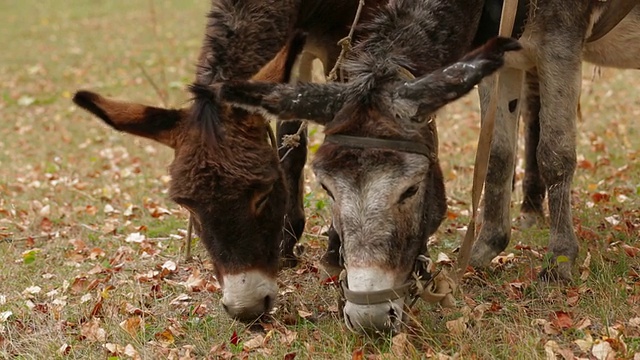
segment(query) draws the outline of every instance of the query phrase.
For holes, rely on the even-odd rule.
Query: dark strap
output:
[[[431,159],[435,156],[433,149],[424,144],[410,141],[397,140],[374,138],[332,134],[325,137],[325,141],[331,142],[335,144],[360,148],[369,148],[388,149],[423,155]]]
[[[411,288],[413,284],[410,282],[405,283],[405,284],[395,288],[375,291],[355,291],[349,290],[346,281],[342,281],[340,285],[342,288],[344,298],[351,303],[358,305],[371,305],[384,303],[405,297],[411,294]]]
[[[592,42],[601,38],[611,31],[616,26],[620,23],[639,2],[636,0],[608,0],[604,12],[595,24],[594,24],[592,32],[590,36],[587,40],[587,42]]]

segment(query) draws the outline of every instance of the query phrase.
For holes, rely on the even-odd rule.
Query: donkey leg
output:
[[[540,134],[540,125],[539,121],[540,103],[539,86],[536,72],[527,72],[526,77],[526,102],[524,105],[523,118],[525,126],[525,170],[523,184],[523,201],[521,207],[521,219],[520,224],[522,228],[529,228],[540,222],[544,221],[543,203],[546,193],[546,189],[538,167],[537,151]]]
[[[518,116],[524,75],[524,71],[506,68],[500,72],[499,79],[500,94],[496,116],[496,120],[484,192],[484,199],[482,212],[482,226],[477,240],[474,245],[470,262],[472,266],[480,267],[488,265],[492,259],[505,249],[509,242],[511,231],[510,204],[512,188],[512,182],[515,166],[515,158],[517,139]],[[497,77],[491,76],[480,83],[479,90],[482,118],[485,118],[490,98],[491,91]]]
[[[547,45],[538,49],[538,73],[540,89],[540,98],[542,106],[539,113],[540,127],[540,136],[537,152],[538,166],[547,188],[550,218],[550,239],[548,250],[551,255],[550,260],[541,274],[543,278],[567,280],[571,280],[571,269],[578,253],[578,243],[573,228],[571,205],[571,186],[576,165],[576,126],[575,121],[581,86],[581,39],[565,31],[552,33],[543,43]]]
[[[283,145],[284,136],[297,134],[302,125],[302,121],[277,122],[277,142],[279,150],[279,157],[283,159],[281,163],[287,183],[289,191],[288,207],[284,222],[283,237],[280,248],[281,254],[281,266],[286,267],[292,267],[297,265],[297,259],[293,251],[296,243],[302,236],[305,225],[305,215],[303,202],[304,192],[304,167],[307,157],[307,132],[305,128],[299,135],[298,146],[291,148]],[[297,76],[292,77],[291,82],[301,81],[306,82],[311,81],[313,56],[304,51],[300,54],[298,62]]]
[[[321,258],[320,263],[321,268],[319,275],[321,281],[328,279],[337,277],[343,268],[341,265],[340,256],[340,251],[341,241],[339,236],[335,229],[332,223],[328,231],[328,248]]]

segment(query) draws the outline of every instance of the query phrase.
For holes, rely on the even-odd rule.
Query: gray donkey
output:
[[[496,124],[484,197],[483,225],[472,252],[471,265],[485,266],[509,244],[511,225],[510,204],[516,147],[517,128],[520,100],[526,97],[524,116],[526,129],[525,148],[526,169],[523,185],[524,199],[521,209],[524,226],[531,226],[544,216],[542,203],[547,193],[549,203],[550,237],[548,249],[552,256],[541,275],[548,278],[570,280],[572,267],[578,254],[578,243],[573,227],[570,195],[572,181],[576,166],[576,115],[581,87],[581,65],[586,61],[602,66],[622,68],[640,68],[640,6],[636,6],[640,1],[618,0],[603,1],[585,0],[536,0],[529,4],[527,20],[521,31],[520,41],[524,49],[517,53],[508,54],[505,67],[500,74],[500,95]],[[493,78],[487,78],[479,87],[483,115],[486,110]]]

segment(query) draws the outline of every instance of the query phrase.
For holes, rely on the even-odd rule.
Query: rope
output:
[[[488,165],[491,146],[494,131],[499,95],[499,73],[495,73],[495,79],[494,86],[491,92],[490,101],[480,133],[478,141],[478,146],[475,160],[472,190],[472,213],[463,242],[461,246],[457,262],[458,266],[456,277],[456,283],[460,282],[465,272],[470,259],[471,249],[475,240],[475,229],[479,203],[488,170]],[[518,0],[504,0],[499,31],[498,35],[508,37],[512,32],[518,6]]]

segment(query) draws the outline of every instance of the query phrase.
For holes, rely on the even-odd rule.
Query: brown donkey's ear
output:
[[[294,85],[244,81],[232,81],[213,85],[213,91],[220,100],[227,102],[233,106],[255,113],[259,113],[267,118],[276,118],[280,120],[298,120],[303,119],[312,121],[319,124],[324,125],[331,121],[344,104],[347,91],[346,85],[335,83],[321,84],[305,83]]]
[[[459,98],[466,94],[485,77],[497,71],[504,63],[504,52],[522,49],[521,46],[515,39],[499,37],[490,40],[485,44],[468,54],[456,63],[406,83],[397,88],[393,98],[400,103],[410,102],[417,107],[417,113],[421,115],[431,114],[446,104]]]
[[[88,91],[78,91],[73,98],[73,102],[101,119],[107,124],[117,130],[155,140],[172,148],[176,147],[176,130],[181,121],[187,116],[186,110],[170,109],[166,109],[114,100],[103,97],[99,94]]]

